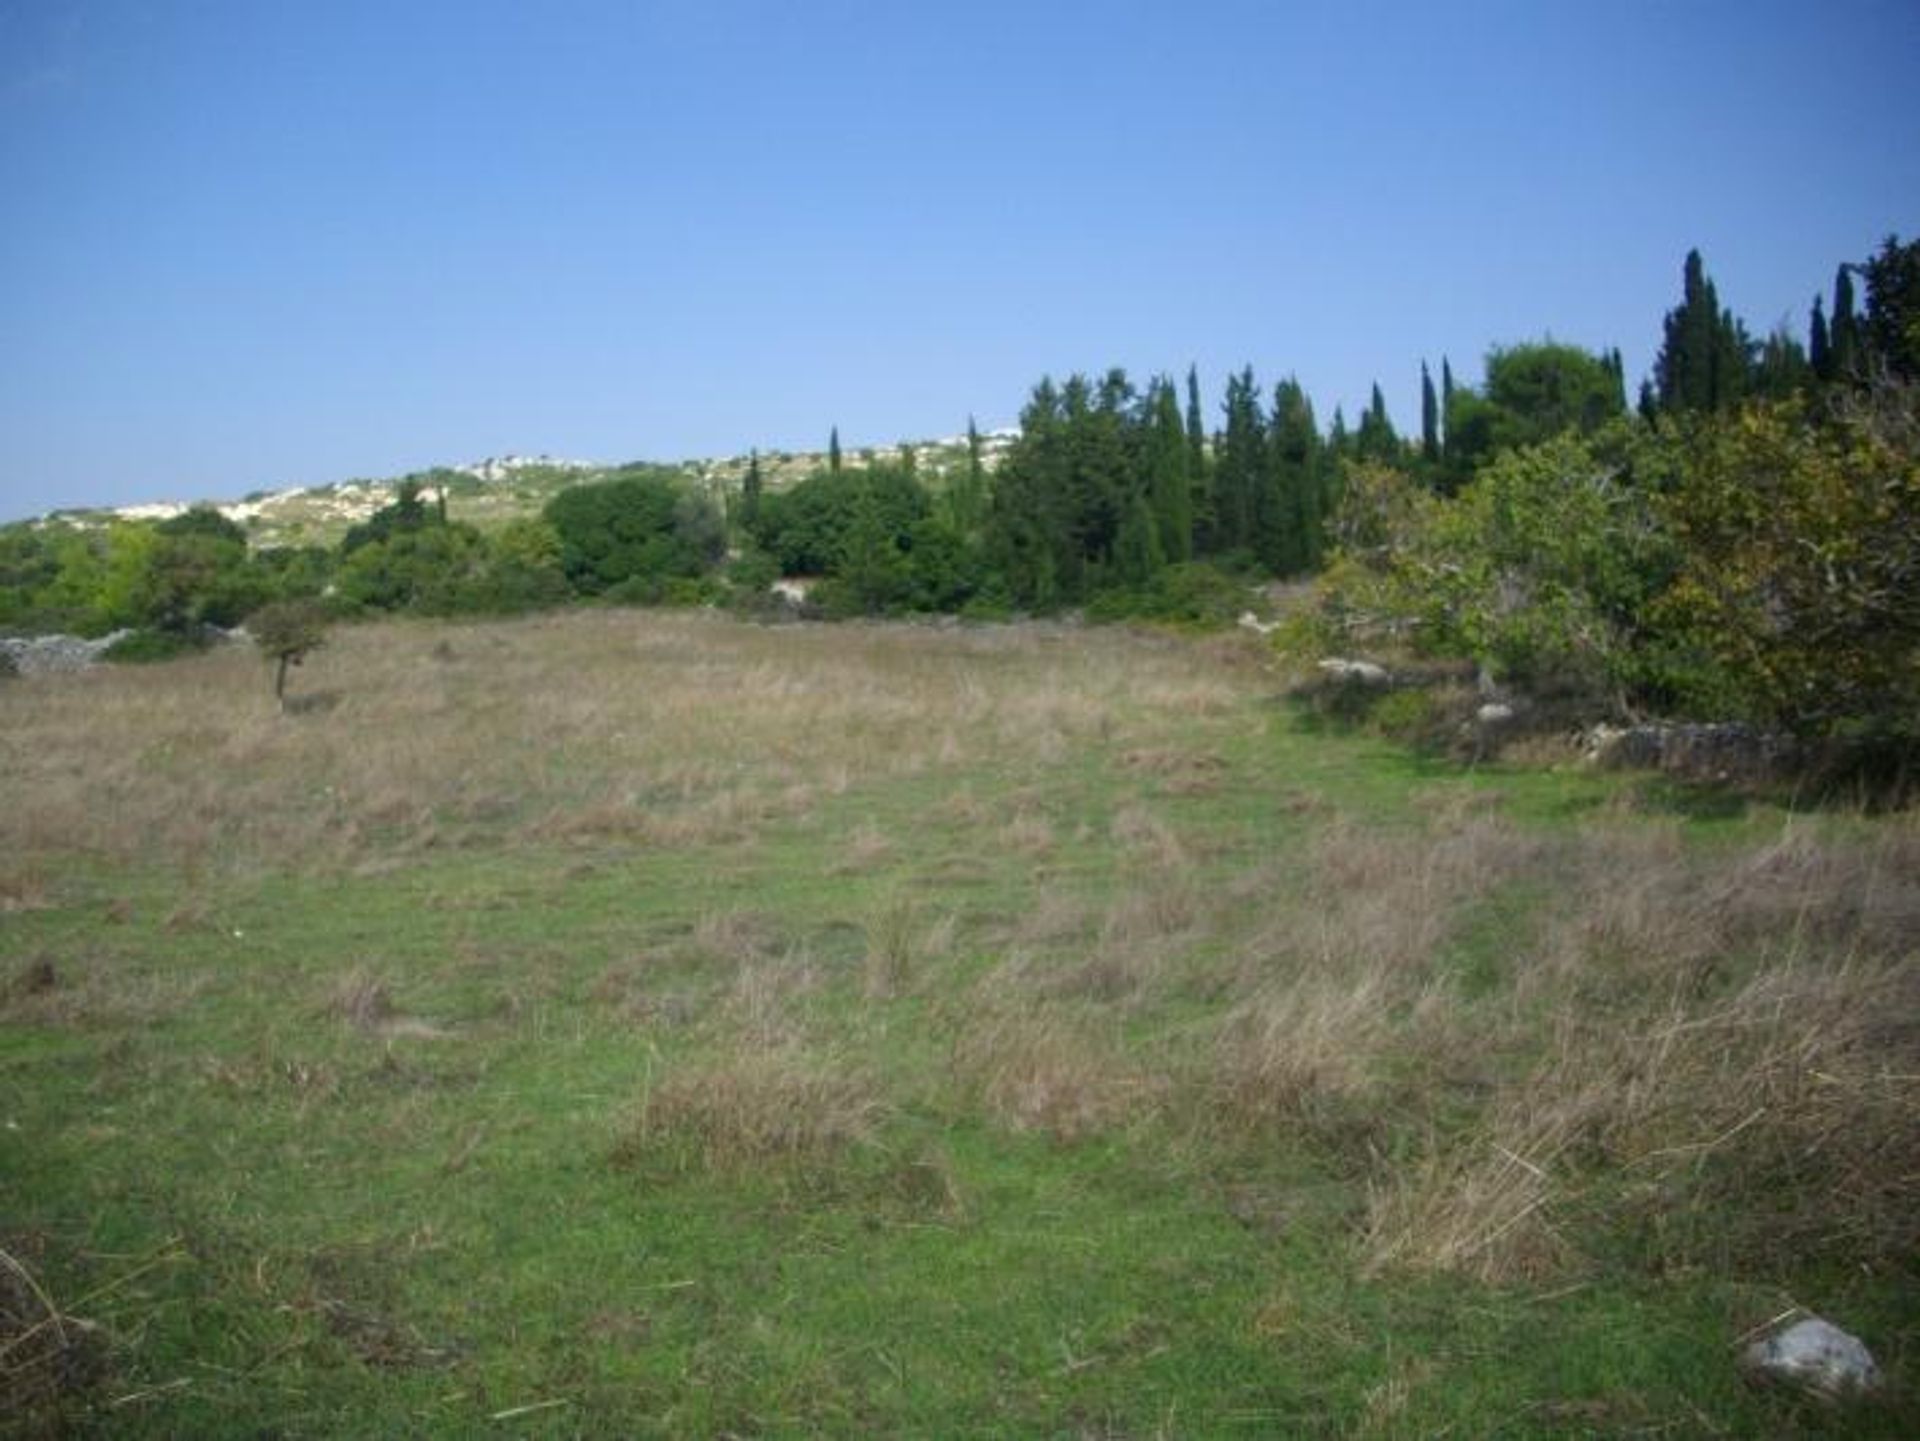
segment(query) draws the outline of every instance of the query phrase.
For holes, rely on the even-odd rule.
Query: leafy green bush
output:
[[[1809,424],[1796,405],[1759,406],[1697,430],[1690,439],[1686,483],[1662,499],[1662,512],[1682,546],[1683,560],[1674,584],[1661,601],[1660,619],[1710,659],[1719,696],[1751,718],[1805,735],[1889,736],[1920,742],[1920,385],[1888,379],[1821,425]]]
[[[697,576],[724,555],[724,522],[711,502],[658,475],[642,473],[570,488],[549,501],[543,516],[559,540],[561,569],[576,592],[627,601],[658,596],[667,578]]]
[[[204,631],[183,632],[150,628],[135,629],[116,640],[101,653],[101,659],[112,662],[141,664],[165,661],[206,650],[211,642],[210,634]]]
[[[1184,562],[1159,569],[1144,585],[1101,591],[1089,600],[1085,609],[1088,619],[1098,621],[1147,620],[1194,628],[1216,628],[1229,625],[1250,608],[1253,597],[1248,582],[1206,562]]]

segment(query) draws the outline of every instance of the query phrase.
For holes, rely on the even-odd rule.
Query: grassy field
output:
[[[0,1426],[140,1435],[1911,1435],[1920,1356],[1920,827],[1911,816],[1805,815],[1635,777],[1445,766],[1303,721],[1259,644],[1044,627],[751,627],[707,615],[595,612],[492,625],[383,625],[344,630],[297,675],[300,713],[277,714],[261,661],[245,651],[0,686]],[[1863,1335],[1891,1377],[1882,1400],[1837,1411],[1748,1385],[1735,1364],[1742,1336],[1799,1306]]]

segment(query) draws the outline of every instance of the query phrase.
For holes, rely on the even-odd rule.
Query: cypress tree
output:
[[[1825,302],[1819,293],[1813,298],[1810,322],[1809,362],[1816,379],[1824,383],[1833,379],[1833,370],[1829,331],[1823,307]]]
[[[1165,556],[1161,549],[1155,517],[1144,494],[1136,494],[1129,505],[1115,543],[1112,572],[1125,586],[1145,585],[1165,564]]]
[[[1747,392],[1753,347],[1742,324],[1720,305],[1713,284],[1706,276],[1698,250],[1689,251],[1684,267],[1682,303],[1664,317],[1662,347],[1656,359],[1654,380],[1661,410],[1708,413],[1735,404]]]
[[[1860,363],[1859,324],[1854,307],[1854,296],[1850,265],[1841,264],[1835,279],[1833,314],[1830,324],[1830,363],[1834,378],[1844,381],[1854,378]]]
[[[1763,344],[1752,377],[1752,390],[1769,399],[1786,399],[1806,387],[1811,372],[1807,357],[1796,339],[1782,326],[1771,333]]]
[[[1439,406],[1427,364],[1423,359],[1421,366],[1422,459],[1429,465],[1437,463],[1440,457],[1439,416]]]
[[[1259,395],[1250,365],[1229,379],[1224,407],[1225,423],[1222,444],[1214,466],[1215,515],[1219,549],[1229,551],[1253,547],[1256,497],[1267,471],[1265,435]]]
[[[1444,459],[1449,456],[1450,436],[1445,425],[1445,417],[1451,414],[1455,385],[1449,359],[1443,354],[1441,390],[1441,411],[1442,417],[1441,454]]]
[[[1042,377],[1021,414],[1021,434],[997,468],[989,502],[986,528],[988,549],[1015,602],[1044,612],[1061,602],[1058,557],[1069,544],[1064,506],[1065,490],[1062,404],[1060,394],[1050,378]]]
[[[1884,372],[1909,379],[1920,377],[1920,240],[1901,244],[1896,235],[1887,237],[1880,250],[1860,268],[1866,284],[1865,307],[1859,330],[1864,358],[1876,375]]]
[[[1177,563],[1191,558],[1193,547],[1193,488],[1190,476],[1190,449],[1173,380],[1164,376],[1156,379],[1149,388],[1145,416],[1145,483],[1160,552],[1166,561]]]
[[[1186,381],[1187,391],[1186,432],[1190,458],[1189,465],[1190,476],[1197,486],[1203,477],[1205,457],[1205,434],[1196,365],[1190,366]]]
[[[1318,568],[1324,553],[1325,467],[1311,403],[1297,379],[1291,377],[1276,388],[1271,428],[1273,459],[1282,517],[1284,545],[1274,569],[1287,576]]]
[[[1627,410],[1627,399],[1623,357],[1619,349],[1615,346],[1607,353],[1607,362],[1615,383],[1615,412],[1624,415]]]
[[[956,530],[963,536],[974,535],[985,519],[987,489],[982,453],[982,443],[974,418],[969,416],[967,431],[967,456],[965,468],[960,477],[949,490],[949,513]]]
[[[1188,479],[1190,487],[1194,554],[1217,550],[1217,520],[1214,510],[1207,444],[1196,366],[1190,365],[1186,381],[1185,429],[1188,454]]]
[[[837,425],[831,428],[828,452],[829,470],[837,474],[842,469],[842,454]]]
[[[1399,460],[1400,442],[1386,410],[1382,393],[1377,382],[1372,386],[1368,408],[1363,414],[1354,444],[1356,454],[1363,458],[1390,464]]]
[[[742,529],[751,536],[757,531],[760,517],[763,482],[756,448],[750,454],[749,465],[743,482],[740,521]]]

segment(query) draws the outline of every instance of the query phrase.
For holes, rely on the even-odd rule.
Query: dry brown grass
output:
[[[325,714],[280,715],[258,657],[238,646],[160,666],[39,677],[8,690],[8,742],[0,751],[0,854],[9,857],[0,906],[40,904],[47,877],[76,855],[137,862],[164,854],[177,866],[350,866],[412,846],[516,839],[686,847],[737,846],[837,793],[902,776],[991,766],[1001,775],[1036,773],[1092,743],[1168,748],[1168,736],[1242,692],[1186,648],[1149,645],[1122,632],[1070,632],[1042,626],[944,630],[921,627],[760,628],[696,613],[585,611],[479,624],[393,622],[340,629],[305,679],[342,698]],[[1014,848],[1043,854],[1054,842],[1043,816],[1012,817]]]
[[[1493,1282],[1535,1279],[1570,1263],[1587,1239],[1635,1218],[1650,1265],[1706,1260],[1735,1269],[1785,1250],[1872,1265],[1911,1255],[1920,1242],[1920,1023],[1911,827],[1886,824],[1865,838],[1815,837],[1795,828],[1770,845],[1706,857],[1686,853],[1668,832],[1594,833],[1579,844],[1557,920],[1519,970],[1512,995],[1467,1032],[1487,1047],[1537,1049],[1538,1059],[1496,1087],[1473,1125],[1434,1131],[1416,1161],[1377,1177],[1362,1249],[1369,1266],[1462,1271]]]
[[[976,986],[951,1047],[951,1065],[962,1090],[995,1121],[1014,1131],[1036,1131],[1066,1144],[1148,1119],[1163,1103],[1171,1086],[1165,1071],[1148,1067],[1124,1046],[1115,1031],[1059,1006],[1036,1005],[1017,961],[993,971]]]
[[[811,1050],[796,1039],[773,1045],[744,1045],[672,1067],[652,1081],[615,1146],[615,1160],[633,1164],[655,1156],[712,1170],[785,1163],[813,1165],[832,1161],[851,1148],[872,1142],[889,1109],[872,1077],[837,1053]]]

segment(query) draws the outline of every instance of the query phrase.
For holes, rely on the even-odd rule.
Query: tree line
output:
[[[1917,621],[1914,391],[1920,376],[1920,245],[1891,238],[1867,261],[1844,264],[1810,309],[1806,344],[1782,328],[1757,341],[1720,297],[1698,252],[1687,255],[1653,369],[1630,407],[1621,355],[1547,340],[1494,348],[1476,385],[1420,364],[1420,433],[1398,434],[1378,384],[1352,424],[1338,408],[1325,426],[1297,379],[1265,385],[1243,367],[1210,407],[1195,369],[1137,382],[1120,369],[1039,380],[1021,412],[1018,437],[991,468],[971,424],[963,463],[923,475],[907,447],[896,461],[848,464],[834,429],[823,466],[794,485],[768,490],[756,454],[737,488],[710,494],[668,467],[632,465],[558,493],[540,514],[485,531],[449,514],[447,475],[415,477],[336,545],[252,550],[242,528],[206,507],[155,523],[0,527],[0,627],[138,632],[129,650],[164,654],[277,601],[315,597],[337,613],[502,614],[574,602],[727,604],[762,609],[775,577],[808,577],[811,607],[827,615],[954,612],[985,617],[1080,608],[1091,616],[1206,621],[1237,615],[1255,582],[1320,576],[1317,623],[1327,644],[1372,620],[1419,648],[1469,657],[1517,680],[1575,682],[1613,707],[1735,713],[1817,729],[1885,716],[1912,669]]]

